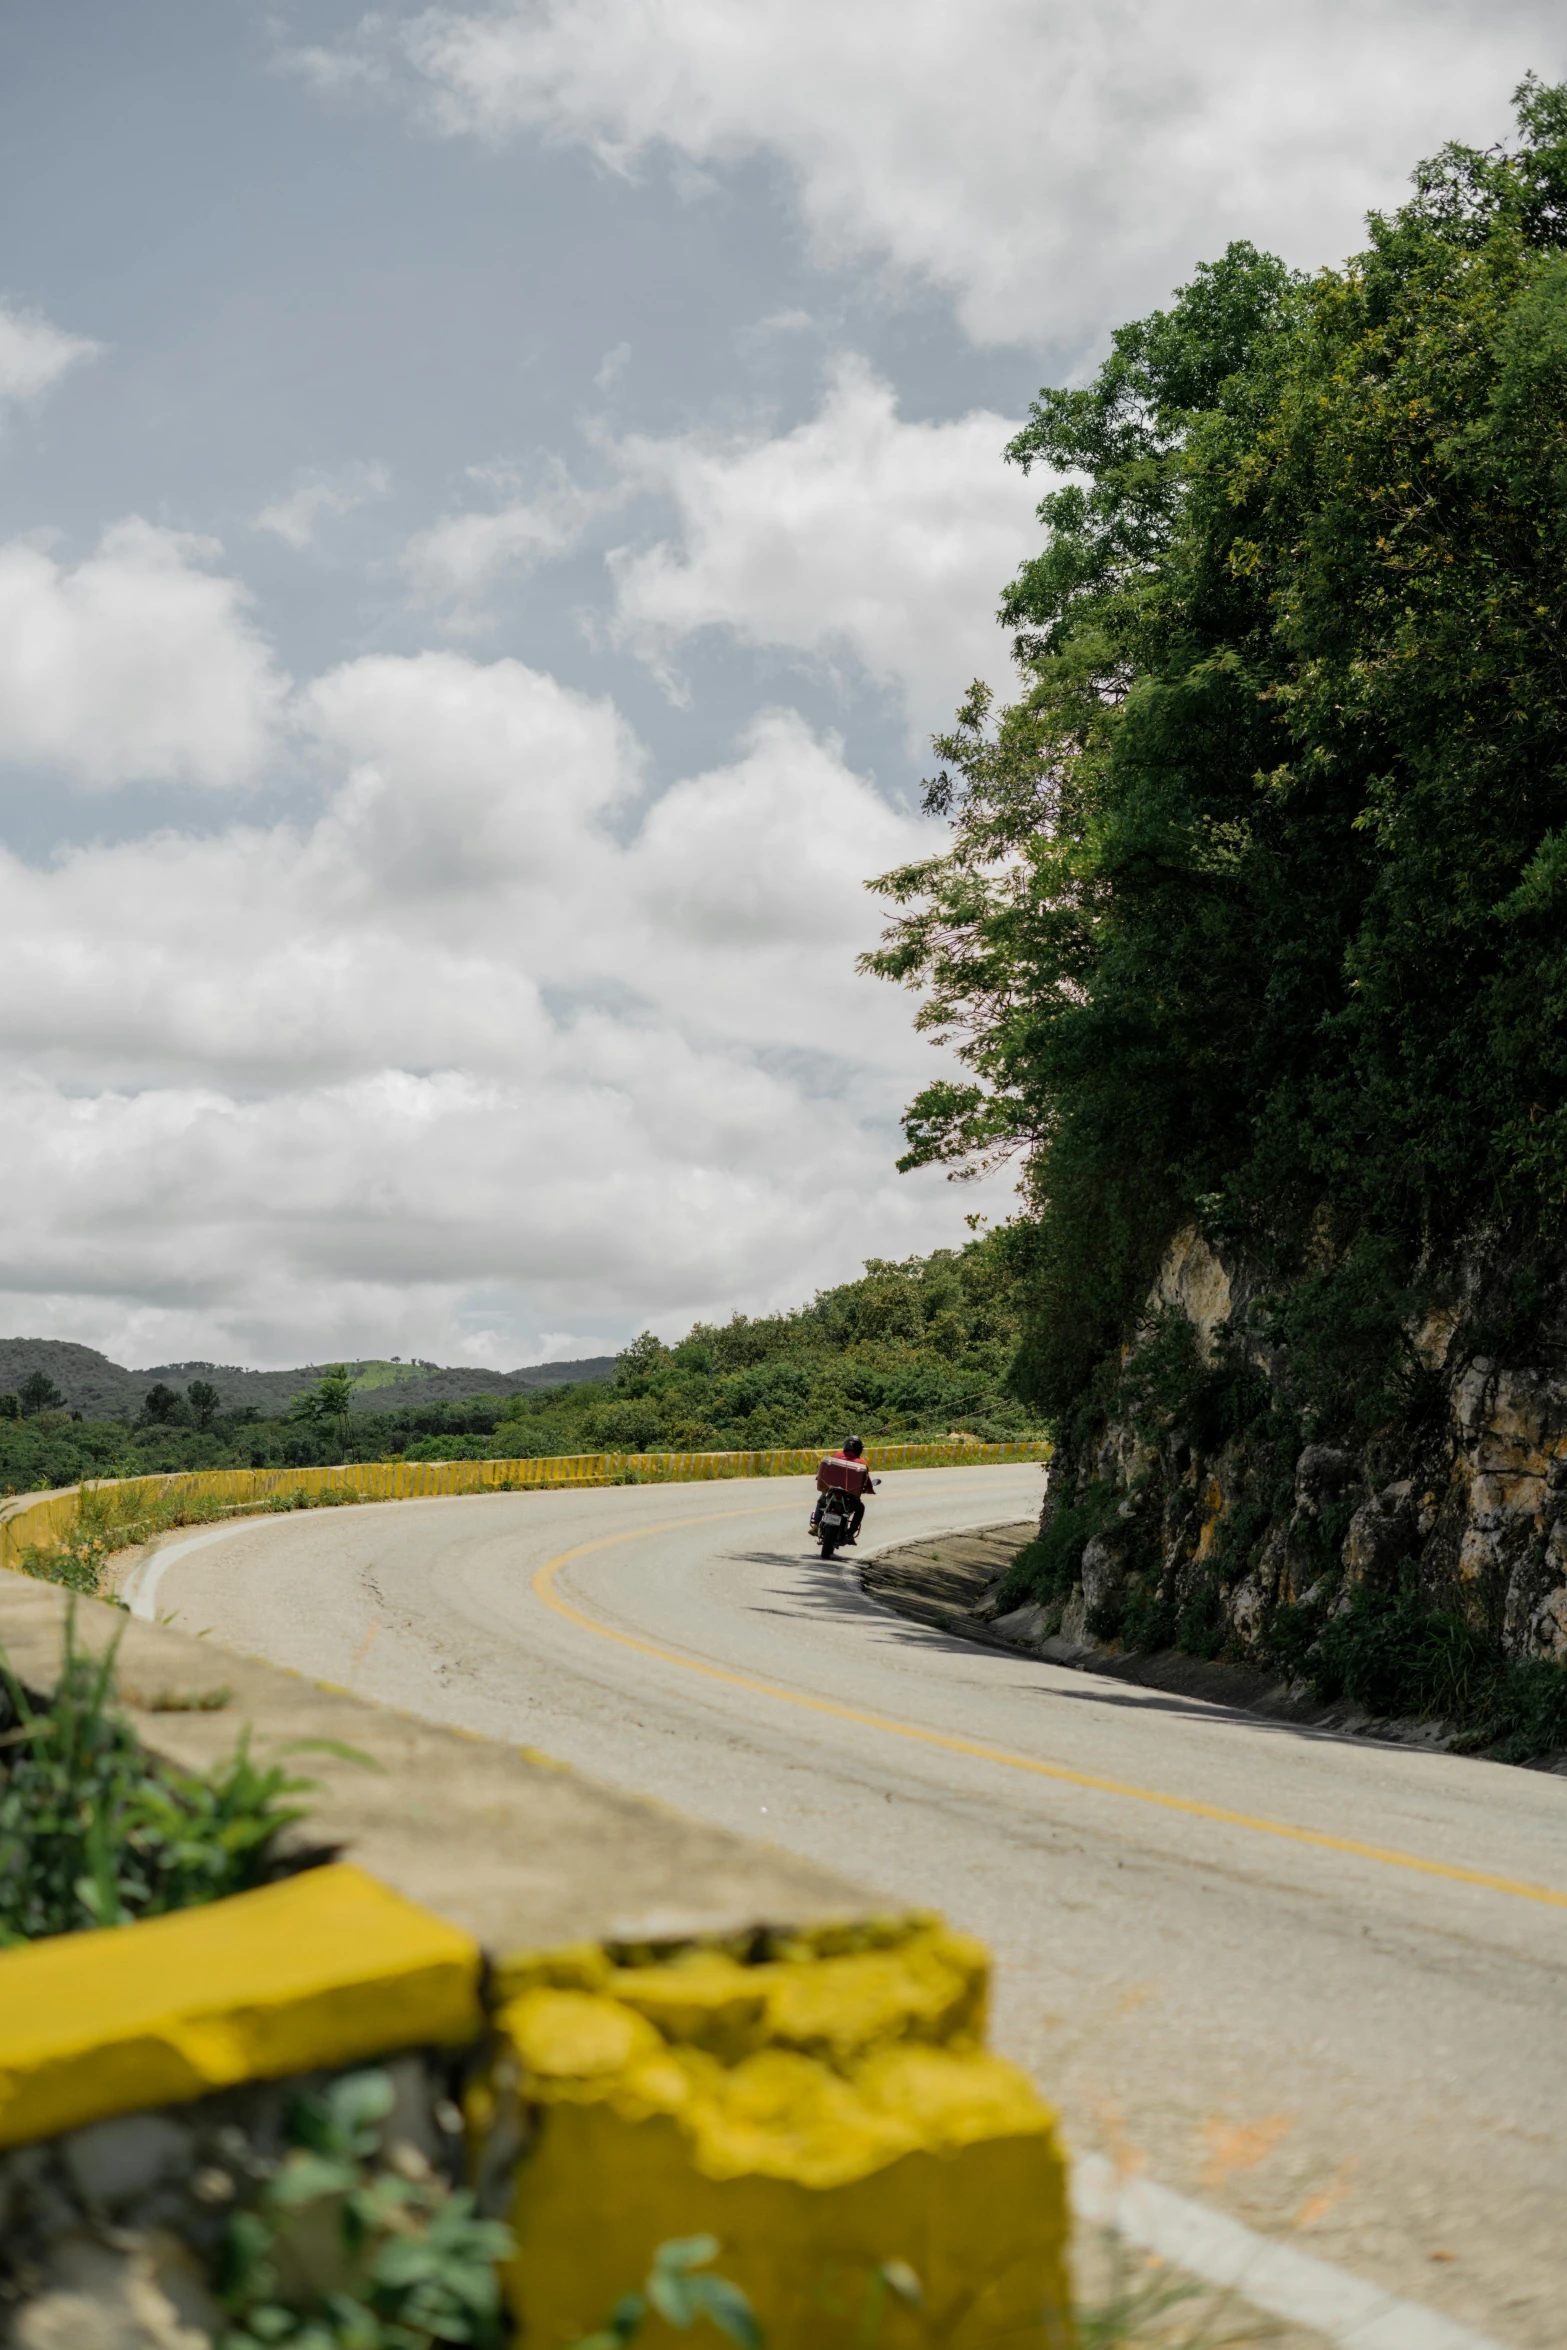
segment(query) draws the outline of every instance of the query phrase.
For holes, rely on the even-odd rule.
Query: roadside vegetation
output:
[[[81,1482],[205,1468],[303,1466],[395,1459],[539,1458],[577,1452],[728,1450],[837,1443],[849,1431],[896,1441],[959,1432],[992,1439],[1039,1432],[1039,1415],[1006,1390],[1006,1375],[1018,1343],[1019,1317],[1010,1234],[1001,1231],[953,1250],[895,1263],[872,1260],[859,1280],[822,1292],[808,1306],[773,1316],[697,1325],[672,1348],[645,1334],[619,1357],[613,1379],[401,1409],[389,1385],[385,1409],[366,1410],[348,1371],[330,1372],[277,1417],[263,1418],[253,1406],[225,1413],[209,1383],[194,1380],[183,1393],[158,1383],[132,1422],[73,1417],[48,1380],[17,1400],[16,1416],[0,1416],[0,1493],[48,1490]]]
[[[274,1874],[276,1838],[304,1815],[297,1799],[311,1788],[280,1759],[259,1763],[242,1735],[232,1755],[207,1774],[188,1773],[148,1757],[115,1701],[116,1642],[97,1655],[77,1644],[73,1604],[67,1620],[64,1662],[57,1686],[47,1702],[31,1698],[0,1655],[0,1949],[59,1934],[120,1925],[200,1905],[261,1884]]]
[[[1415,194],[1344,267],[1305,277],[1243,242],[1199,270],[1170,309],[1123,327],[1091,387],[1042,391],[1009,456],[1068,479],[1042,501],[1046,543],[1005,592],[1027,690],[1002,712],[976,688],[947,739],[927,803],[954,824],[949,851],[882,880],[899,914],[873,969],[922,992],[922,1024],[955,1034],[972,1081],[930,1087],[908,1112],[909,1163],[962,1164],[1018,1152],[1034,1216],[1022,1389],[1057,1419],[1076,1412],[1179,1225],[1246,1242],[1287,1288],[1312,1280],[1311,1315],[1339,1376],[1312,1389],[1322,1426],[1385,1416],[1411,1284],[1487,1216],[1560,1254],[1567,1211],[1567,685],[1559,659],[1567,562],[1567,91],[1529,83],[1519,93],[1519,140],[1509,153],[1449,147],[1415,174]]]
[[[880,881],[895,918],[869,968],[920,993],[922,1026],[954,1038],[967,1075],[929,1087],[907,1112],[908,1166],[1018,1162],[1027,1212],[1013,1236],[1023,1331],[1012,1384],[1057,1439],[1048,1524],[1011,1591],[1063,1607],[1076,1584],[1095,1638],[1284,1665],[1321,1695],[1456,1720],[1497,1752],[1567,1743],[1567,1684],[1546,1602],[1563,1583],[1557,1485],[1499,1535],[1466,1519],[1465,1393],[1500,1378],[1550,1432],[1567,1356],[1567,611],[1567,91],[1528,80],[1507,149],[1443,148],[1344,266],[1306,276],[1244,242],[1199,269],[1168,309],[1120,327],[1092,384],[1043,390],[1008,455],[1054,482],[1040,507],[1045,543],[1004,592],[1023,688],[1005,709],[976,685],[944,739],[926,808],[951,820],[948,849]],[[1203,1362],[1185,1316],[1149,1312],[1150,1283],[1181,1232],[1218,1256],[1238,1306]],[[1218,1536],[1199,1545],[1201,1493],[1222,1494]],[[1311,1492],[1310,1461],[1338,1463],[1332,1494]]]
[[[89,1597],[100,1593],[104,1566],[113,1556],[145,1544],[176,1527],[214,1523],[238,1517],[357,1505],[365,1498],[354,1486],[328,1484],[315,1491],[290,1490],[234,1505],[207,1494],[113,1485],[83,1487],[70,1525],[54,1543],[23,1545],[16,1562],[22,1572]]]
[[[477,2211],[474,2193],[458,2186],[406,2140],[386,2141],[395,2105],[394,2085],[384,2070],[344,2074],[321,2091],[293,2098],[286,2118],[284,2159],[248,2195],[225,2227],[215,2281],[232,2326],[219,2339],[218,2350],[433,2350],[438,2343],[494,2350],[508,2337],[496,2267],[513,2249],[509,2229]]]

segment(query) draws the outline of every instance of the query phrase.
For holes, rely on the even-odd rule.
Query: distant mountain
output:
[[[41,1370],[52,1380],[70,1406],[90,1418],[136,1418],[151,1387],[160,1381],[181,1391],[195,1378],[216,1387],[226,1409],[250,1404],[267,1417],[284,1414],[294,1395],[315,1384],[332,1363],[268,1372],[194,1361],[127,1370],[96,1350],[72,1342],[20,1338],[0,1341],[0,1393],[17,1391],[28,1374]],[[438,1366],[432,1363],[371,1360],[347,1365],[362,1382],[352,1401],[355,1411],[386,1410],[394,1406],[416,1409],[485,1394],[509,1394],[583,1381],[606,1381],[614,1375],[614,1356],[528,1366],[508,1373]]]

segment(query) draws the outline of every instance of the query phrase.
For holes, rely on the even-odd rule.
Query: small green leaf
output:
[[[343,1742],[329,1739],[306,1738],[281,1742],[273,1751],[277,1754],[314,1753],[330,1756],[376,1772],[384,1771],[385,1766],[361,1750]]]
[[[645,2319],[647,2305],[642,2293],[632,2292],[621,2297],[615,2305],[607,2326],[573,2344],[570,2350],[624,2350],[624,2345],[633,2339]]]
[[[284,2342],[297,2331],[298,2320],[295,2313],[279,2305],[263,2304],[249,2312],[247,2323],[249,2330],[258,2341],[265,2343]]]
[[[654,2256],[654,2271],[674,2270],[681,2271],[705,2266],[716,2257],[721,2247],[719,2239],[709,2234],[700,2234],[688,2238],[668,2240],[659,2245]]]
[[[694,2323],[699,2307],[689,2272],[682,2267],[655,2264],[646,2282],[647,2298],[658,2314],[673,2327],[686,2330]]]
[[[348,2075],[334,2083],[327,2096],[328,2107],[334,2121],[346,2131],[357,2133],[384,2120],[395,2106],[396,2094],[392,2081],[384,2071],[369,2070]]]
[[[327,2155],[297,2150],[287,2156],[268,2185],[267,2200],[273,2206],[291,2210],[316,2201],[348,2193],[358,2182],[358,2172],[353,2163]]]
[[[706,2314],[715,2326],[742,2350],[761,2350],[763,2335],[748,2298],[738,2285],[725,2278],[701,2276],[691,2279],[691,2288],[699,2309]]]

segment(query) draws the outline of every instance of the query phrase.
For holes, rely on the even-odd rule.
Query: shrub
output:
[[[0,1657],[0,1686],[7,1701],[4,1775],[0,1779],[0,1947],[56,1934],[121,1924],[197,1905],[266,1881],[277,1835],[304,1815],[293,1799],[310,1787],[279,1764],[259,1765],[242,1738],[233,1755],[204,1777],[153,1762],[142,1752],[131,1726],[112,1706],[118,1640],[96,1657],[77,1645],[74,1606],[67,1615],[64,1661],[56,1689],[48,1704],[35,1704]]]
[[[1083,1502],[1058,1502],[1040,1535],[1019,1553],[994,1595],[999,1613],[1031,1601],[1045,1603],[1068,1596],[1078,1575],[1086,1543],[1114,1513],[1114,1496],[1109,1488],[1092,1488]]]
[[[371,2071],[340,2077],[322,2094],[295,2099],[286,2120],[289,2150],[248,2209],[235,2213],[226,2232],[219,2288],[234,2322],[219,2350],[433,2350],[433,2344],[463,2344],[486,2350],[503,2338],[496,2264],[513,2249],[508,2229],[476,2214],[472,2193],[457,2189],[409,2144],[383,2145],[383,2125],[394,2107],[394,2087],[385,2072]]]

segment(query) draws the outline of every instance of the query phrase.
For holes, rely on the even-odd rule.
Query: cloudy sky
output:
[[[861,1262],[962,1240],[965,1213],[1006,1214],[1008,1190],[895,1175],[900,1104],[940,1066],[900,995],[852,973],[879,920],[862,882],[934,837],[917,810],[926,741],[976,672],[1006,682],[996,594],[1035,536],[1031,490],[999,454],[1034,389],[1091,368],[1113,323],[1149,307],[1236,234],[1310,264],[1338,257],[1442,137],[1498,138],[1523,71],[1567,70],[1560,9],[1524,0],[534,0],[526,6],[361,9],[315,0],[15,0],[0,18],[0,1332],[78,1338],[132,1363],[193,1357],[266,1364],[386,1351],[504,1367],[802,1298]]]

